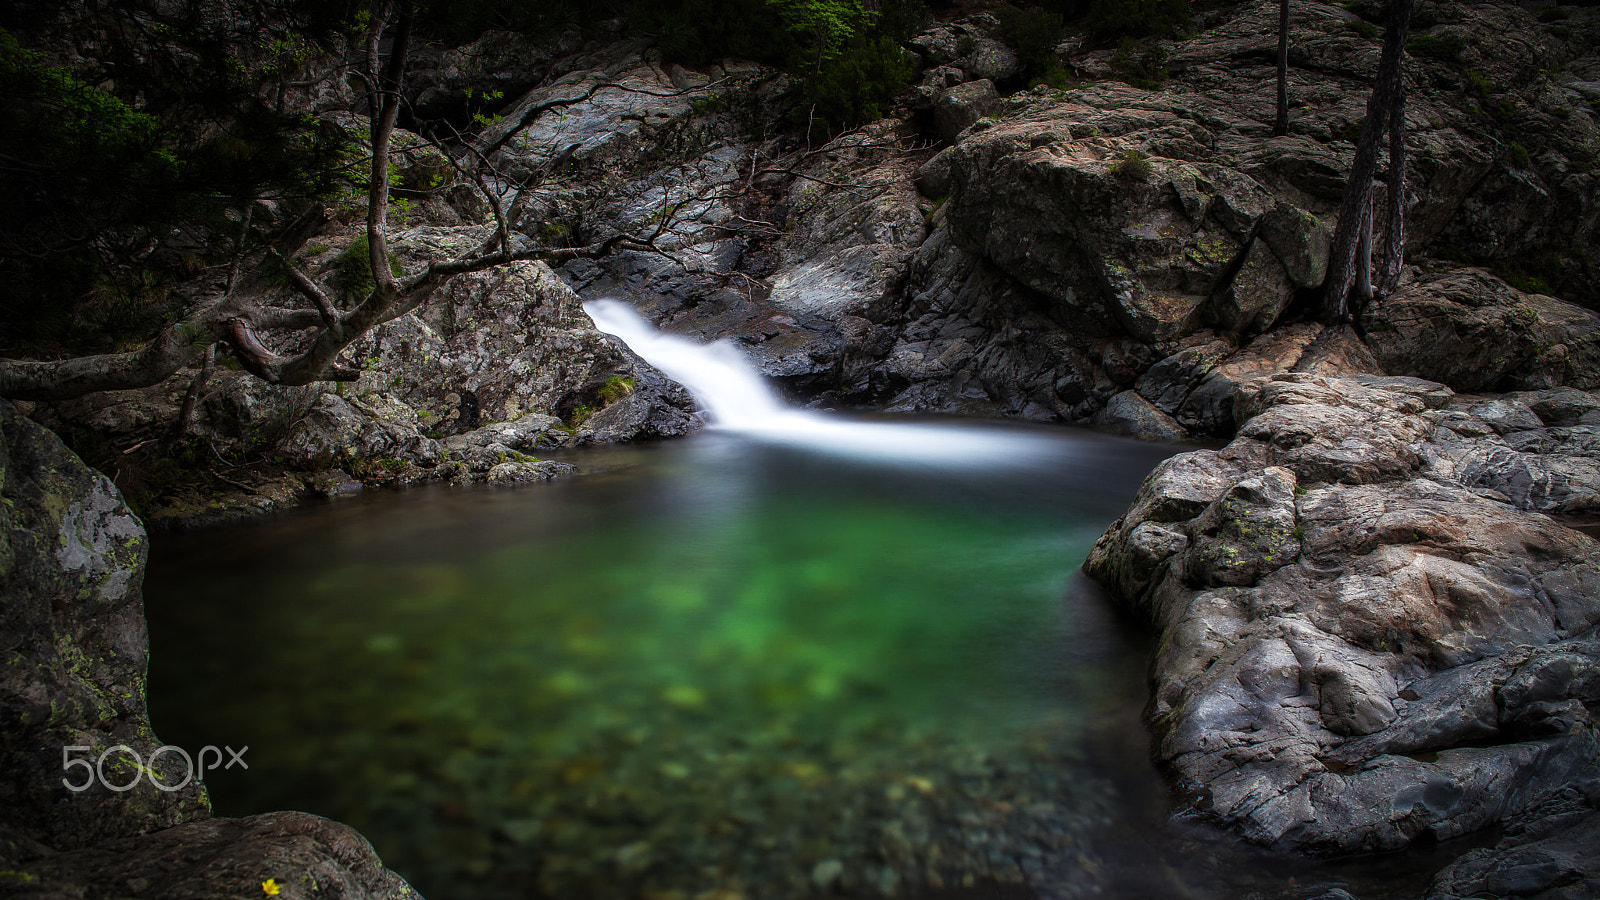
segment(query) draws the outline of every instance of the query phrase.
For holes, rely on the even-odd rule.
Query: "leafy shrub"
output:
[[[1144,90],[1159,90],[1161,83],[1171,77],[1164,66],[1169,54],[1159,46],[1147,45],[1131,37],[1124,37],[1109,61],[1111,68],[1122,75],[1125,83]]]
[[[1463,53],[1466,47],[1466,41],[1457,34],[1448,34],[1441,36],[1429,34],[1415,34],[1408,38],[1406,45],[1407,53],[1414,57],[1432,59],[1446,63],[1459,64],[1463,61]]]
[[[1506,146],[1507,157],[1514,167],[1526,169],[1531,163],[1529,151],[1519,142],[1511,141]]]
[[[911,80],[914,70],[912,56],[889,37],[880,35],[853,40],[843,54],[824,62],[817,73],[803,79],[788,95],[791,102],[790,122],[799,127],[818,127],[831,132],[880,118],[887,112],[888,104]]]
[[[1467,70],[1466,77],[1468,86],[1471,91],[1481,97],[1486,97],[1497,92],[1496,86],[1489,79],[1476,69]]]
[[[1344,25],[1345,28],[1361,37],[1371,40],[1377,38],[1382,32],[1377,26],[1359,19],[1346,21]]]
[[[343,295],[348,300],[359,300],[371,292],[377,285],[370,264],[370,244],[367,235],[363,234],[336,257],[333,265],[338,275]],[[389,259],[391,273],[398,278],[403,274],[403,268],[397,256],[390,252]]]
[[[1071,81],[1054,49],[1064,36],[1065,24],[1062,14],[1043,9],[1023,9],[1009,4],[994,10],[1000,21],[1000,37],[1017,50],[1024,80],[1028,85],[1047,84],[1054,87],[1066,87]]]
[[[1191,0],[1092,0],[1083,24],[1091,33],[1099,35],[1135,35],[1176,34],[1188,28],[1191,22]]]
[[[1148,181],[1153,173],[1154,168],[1147,155],[1138,150],[1129,150],[1120,160],[1112,164],[1108,170],[1110,174],[1116,177],[1132,181]]]

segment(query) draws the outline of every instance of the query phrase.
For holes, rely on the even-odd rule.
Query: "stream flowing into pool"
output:
[[[217,813],[234,816],[294,807],[338,819],[361,829],[391,866],[431,898],[628,898],[718,900],[818,897],[1179,897],[1282,896],[1304,865],[1234,850],[1227,842],[1162,827],[1166,805],[1139,726],[1147,651],[1077,570],[1095,537],[1124,509],[1149,468],[1177,449],[1065,429],[943,423],[854,422],[771,408],[766,429],[727,425],[667,444],[593,449],[569,457],[589,474],[513,489],[426,488],[361,496],[260,522],[155,540],[146,584],[152,648],[150,703],[156,732],[175,746],[248,745],[248,768],[214,772],[207,778]]]

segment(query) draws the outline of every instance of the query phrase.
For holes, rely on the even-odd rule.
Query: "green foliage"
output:
[[[1170,76],[1164,65],[1169,54],[1159,46],[1147,45],[1131,37],[1124,37],[1109,61],[1112,68],[1123,76],[1122,80],[1131,86],[1146,90],[1157,90]]]
[[[841,55],[853,37],[864,29],[875,19],[875,15],[862,6],[860,0],[764,0],[767,6],[777,11],[780,19],[805,65],[819,75],[824,63]]]
[[[1543,276],[1526,273],[1503,263],[1496,263],[1490,267],[1495,275],[1516,289],[1524,293],[1535,294],[1551,294],[1551,285]]]
[[[1409,37],[1406,43],[1406,52],[1413,57],[1430,59],[1453,64],[1462,64],[1466,42],[1461,36],[1452,33],[1440,36],[1429,34],[1415,34]]]
[[[886,0],[870,5],[859,0],[660,0],[648,3],[640,1],[631,6],[629,16],[636,28],[654,38],[664,58],[695,66],[730,57],[746,58],[777,67],[798,77],[787,98],[789,125],[832,132],[883,116],[890,100],[908,84],[914,71],[913,59],[896,43],[916,33],[929,18],[924,0]]]
[[[255,198],[321,197],[333,188],[339,162],[336,139],[322,135],[308,117],[286,114],[261,98],[263,85],[304,64],[317,43],[299,28],[312,19],[264,15],[291,0],[198,0],[174,6],[109,0],[93,8],[25,2],[0,17],[0,69],[0,156],[6,167],[0,182],[0,273],[8,287],[0,298],[0,346],[39,352],[98,352],[157,326],[169,311],[167,284],[212,261],[204,255],[231,252],[244,208]],[[29,45],[42,43],[73,61],[73,68],[53,64]],[[253,46],[227,28],[250,30]],[[175,237],[191,246],[173,247]]]
[[[1106,36],[1119,35],[1148,35],[1177,34],[1188,28],[1191,22],[1191,0],[1092,0],[1083,24],[1093,34]]]
[[[1140,151],[1136,150],[1129,150],[1120,160],[1112,164],[1108,170],[1110,174],[1116,177],[1132,181],[1148,181],[1153,173],[1154,169],[1149,157]]]
[[[611,376],[604,384],[598,392],[598,396],[603,405],[608,406],[633,392],[636,383],[634,378],[621,376]]]
[[[1368,40],[1378,39],[1382,32],[1377,26],[1359,19],[1344,22],[1346,29]]]
[[[854,40],[843,54],[828,61],[813,76],[803,79],[789,95],[792,106],[789,120],[798,127],[814,127],[833,132],[880,118],[886,113],[889,101],[908,84],[915,69],[911,55],[886,35]]]
[[[358,301],[368,295],[377,286],[370,262],[370,243],[367,235],[363,234],[335,258],[333,268],[337,272],[342,294],[347,301]],[[389,255],[390,272],[397,277],[403,276],[403,268],[397,256],[392,251]]]
[[[1492,81],[1475,68],[1466,72],[1467,85],[1471,91],[1481,97],[1487,97],[1496,92],[1497,88]]]
[[[1024,9],[1009,4],[994,10],[1000,21],[1000,35],[1005,42],[1017,50],[1025,83],[1029,86],[1043,84],[1064,89],[1072,80],[1054,50],[1063,38],[1065,27],[1064,17],[1059,13],[1043,9]]]
[[[1519,142],[1511,141],[1506,146],[1507,157],[1513,166],[1524,169],[1528,168],[1531,163],[1529,151]]]

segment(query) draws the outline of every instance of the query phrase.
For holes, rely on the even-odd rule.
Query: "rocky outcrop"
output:
[[[1265,7],[1239,6],[1208,14],[1202,35],[1187,41],[1152,41],[1134,51],[1165,58],[1170,78],[1153,91],[1131,86],[1129,51],[1063,44],[1064,64],[1102,83],[1067,91],[1037,89],[982,105],[984,118],[965,117],[940,135],[952,144],[920,167],[914,184],[939,207],[927,240],[914,256],[897,310],[873,319],[877,363],[846,352],[839,387],[843,400],[894,407],[1078,420],[1119,418],[1104,406],[1152,370],[1160,388],[1138,394],[1197,436],[1230,436],[1235,385],[1275,372],[1388,373],[1432,378],[1462,390],[1591,387],[1594,317],[1588,310],[1429,258],[1431,248],[1453,259],[1471,255],[1510,271],[1539,260],[1573,300],[1596,295],[1583,260],[1597,233],[1586,165],[1599,139],[1585,94],[1563,87],[1589,69],[1577,46],[1553,40],[1522,11],[1494,4],[1469,4],[1455,23],[1424,10],[1409,68],[1408,253],[1422,267],[1408,271],[1402,292],[1366,310],[1360,330],[1306,345],[1300,320],[1324,275],[1329,241],[1379,48],[1361,9],[1313,3],[1293,8],[1290,135],[1271,136],[1274,13]],[[913,100],[931,110],[961,107],[974,78],[956,63],[984,30],[975,19],[935,26],[912,42],[930,67]],[[1542,150],[1521,170],[1504,157],[1512,141]],[[1562,214],[1544,215],[1533,198],[1561,196]],[[1513,232],[1520,254],[1486,236]],[[1559,27],[1574,32],[1595,25],[1586,15]],[[1517,40],[1474,41],[1479,33],[1520,36]],[[1510,202],[1512,226],[1496,210]]]
[[[1391,296],[1375,301],[1361,312],[1362,325],[1375,358],[1389,371],[1425,377],[1464,391],[1571,386],[1586,390],[1600,389],[1600,315],[1553,297],[1519,292],[1486,272],[1471,269],[1420,278]]]
[[[291,507],[311,496],[335,497],[357,492],[364,485],[400,485],[439,479],[461,482],[544,480],[571,468],[536,457],[551,450],[580,444],[652,439],[686,434],[700,426],[691,396],[592,326],[573,291],[541,263],[519,263],[502,269],[459,276],[442,284],[420,309],[377,327],[352,344],[349,354],[363,369],[354,385],[285,388],[265,383],[234,368],[219,368],[200,395],[185,452],[198,455],[201,480],[154,486],[140,500],[154,527],[179,527],[210,524]],[[30,414],[92,452],[111,446],[149,454],[162,451],[194,374],[186,371],[153,389],[102,394],[30,408]],[[486,231],[476,226],[421,226],[396,235],[395,245],[404,258],[421,264],[481,242]],[[339,265],[328,247],[306,260],[313,268]],[[143,459],[117,454],[118,464]]]
[[[150,727],[144,701],[148,652],[141,591],[147,543],[144,530],[108,479],[83,464],[58,439],[0,399],[0,525],[6,539],[0,551],[0,722],[0,759],[9,774],[0,788],[0,882],[24,895],[167,897],[254,895],[268,877],[283,883],[283,896],[309,896],[308,885],[347,898],[398,898],[415,895],[402,880],[384,868],[363,838],[345,826],[296,812],[242,820],[212,819],[203,784],[179,752],[165,751]]]
[[[1084,568],[1125,604],[1152,619],[1161,636],[1148,721],[1157,738],[1157,757],[1187,799],[1187,814],[1227,827],[1256,843],[1309,853],[1338,854],[1401,848],[1423,837],[1442,840],[1523,815],[1597,775],[1600,749],[1592,712],[1600,705],[1600,543],[1535,511],[1600,509],[1591,478],[1529,480],[1530,466],[1488,464],[1515,446],[1538,447],[1548,471],[1591,472],[1594,452],[1585,426],[1550,426],[1521,401],[1457,396],[1440,384],[1409,378],[1336,378],[1289,373],[1265,380],[1239,402],[1240,436],[1224,449],[1174,456],[1147,479],[1131,509],[1098,540]]]
[[[158,829],[208,814],[208,806],[198,783],[168,793],[142,778],[132,790],[115,793],[96,784],[81,793],[65,789],[63,775],[81,775],[81,766],[64,770],[64,748],[79,747],[66,755],[95,760],[110,747],[125,745],[147,760],[161,744],[149,730],[144,701],[144,674],[148,653],[140,590],[147,546],[144,530],[107,478],[83,465],[56,437],[15,412],[11,404],[0,400],[0,485],[4,536],[0,652],[5,665],[0,680],[0,758],[11,775],[0,787],[0,822],[34,842],[65,849]],[[165,755],[153,767],[168,785],[183,782],[182,761]],[[132,758],[115,753],[105,769],[118,785],[128,782]]]
[[[606,433],[607,439],[657,438],[684,434],[698,426],[690,399],[593,327],[574,292],[541,263],[518,263],[506,268],[460,276],[444,284],[420,310],[373,330],[352,346],[351,354],[368,362],[355,393],[387,393],[413,411],[427,431],[439,436],[465,433],[491,423],[515,422],[530,412],[567,420],[581,407],[595,409],[604,405],[599,395],[609,380],[629,381],[637,388],[630,394],[651,407],[651,414],[640,419],[631,430]]]

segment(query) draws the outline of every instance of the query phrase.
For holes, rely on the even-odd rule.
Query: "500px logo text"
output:
[[[63,771],[69,772],[77,766],[86,769],[81,783],[74,783],[70,777],[63,777],[62,782],[70,791],[81,792],[92,786],[96,780],[105,788],[115,792],[129,791],[147,774],[150,778],[151,784],[159,790],[169,792],[180,790],[189,784],[196,775],[219,768],[231,768],[236,764],[245,769],[250,768],[243,758],[248,746],[235,751],[231,746],[221,749],[213,745],[202,747],[195,759],[182,748],[166,744],[153,751],[146,762],[134,748],[119,744],[106,749],[93,763],[90,759],[72,757],[74,752],[84,751],[92,754],[93,748],[86,745],[63,746]],[[183,781],[172,785],[164,784],[153,767],[162,754],[180,755],[186,764]],[[106,764],[119,751],[132,759],[133,778],[125,783],[117,784],[107,777]],[[223,749],[230,755],[225,766],[223,763]],[[207,765],[208,754],[213,756]]]

